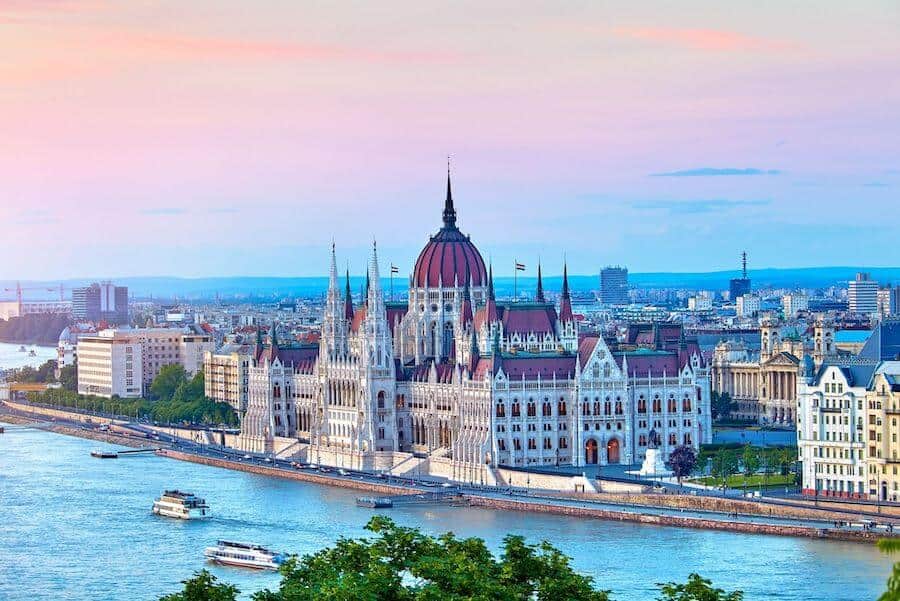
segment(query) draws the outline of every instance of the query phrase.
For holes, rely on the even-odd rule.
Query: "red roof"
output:
[[[501,365],[503,370],[509,379],[520,379],[524,376],[525,380],[534,380],[539,376],[543,379],[552,379],[555,375],[556,379],[567,379],[575,376],[576,359],[574,355],[565,355],[566,356],[543,357],[545,356],[502,358]]]
[[[421,252],[416,262],[413,274],[413,285],[417,287],[446,287],[461,286],[469,279],[474,286],[484,286],[487,282],[487,273],[483,259],[474,244],[454,226],[442,228],[436,235],[432,237]]]
[[[537,334],[554,333],[557,316],[555,308],[551,305],[524,305],[518,306],[514,304],[504,307],[501,320],[504,328],[504,332],[508,334],[517,333],[521,335],[526,335],[533,332]]]
[[[653,376],[661,378],[664,372],[668,378],[679,374],[678,357],[675,353],[627,353],[627,360],[628,376],[646,377],[648,372]],[[618,354],[614,356],[620,368],[622,367],[622,360],[623,354]]]

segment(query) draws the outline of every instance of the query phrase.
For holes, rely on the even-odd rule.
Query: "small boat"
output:
[[[208,561],[220,564],[256,569],[277,570],[287,558],[284,554],[272,551],[260,545],[220,540],[214,546],[208,547],[204,550],[204,554]]]
[[[107,451],[95,450],[90,453],[92,457],[97,458],[105,459],[110,458],[118,458],[118,453],[114,451]]]
[[[32,348],[29,352],[29,357],[35,357],[36,355],[36,351],[33,349]]]
[[[26,349],[23,344],[22,346],[19,347],[19,352],[26,352]]]
[[[192,493],[175,490],[166,490],[159,499],[156,499],[153,504],[152,511],[154,514],[179,519],[204,519],[210,515],[209,508],[204,499],[198,497]]]

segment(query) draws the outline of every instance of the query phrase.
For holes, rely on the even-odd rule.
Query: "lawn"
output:
[[[792,474],[783,475],[779,474],[769,474],[767,477],[762,474],[756,474],[749,476],[742,474],[736,474],[729,477],[727,481],[728,487],[734,489],[768,487],[773,487],[794,486],[796,477]],[[692,479],[689,481],[708,486],[721,486],[721,479],[709,476],[705,477]]]

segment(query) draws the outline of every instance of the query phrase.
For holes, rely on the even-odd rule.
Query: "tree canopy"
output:
[[[697,463],[697,452],[693,447],[684,445],[674,448],[669,456],[669,464],[680,485],[682,479],[692,473]]]
[[[458,538],[451,533],[435,536],[423,535],[419,529],[399,526],[387,517],[374,516],[365,528],[375,535],[358,539],[340,538],[333,546],[299,558],[291,558],[281,568],[282,579],[277,590],[264,590],[251,596],[256,601],[610,601],[609,592],[596,589],[593,578],[576,573],[568,557],[548,543],[528,544],[521,536],[507,535],[497,558],[480,538]],[[661,594],[658,601],[742,601],[742,591],[727,593],[693,573],[686,584],[658,584]],[[162,597],[159,601],[235,601],[239,590],[221,582],[204,570],[185,582],[183,591]]]

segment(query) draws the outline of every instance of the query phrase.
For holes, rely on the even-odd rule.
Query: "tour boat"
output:
[[[277,570],[287,557],[283,554],[271,551],[259,545],[221,540],[214,546],[205,548],[204,554],[207,560],[220,564],[256,569]]]
[[[152,513],[167,517],[182,519],[202,519],[209,516],[209,508],[204,499],[198,497],[191,493],[174,490],[167,490],[157,499],[153,502]]]

